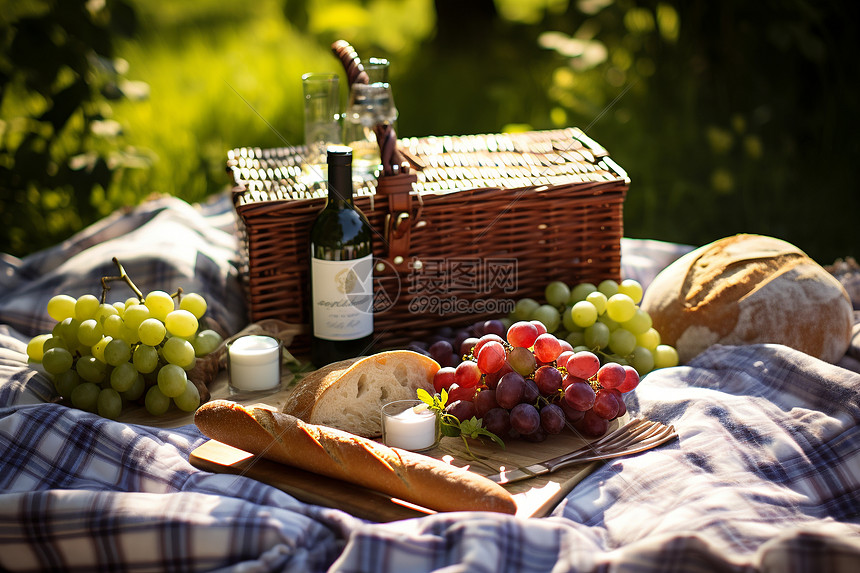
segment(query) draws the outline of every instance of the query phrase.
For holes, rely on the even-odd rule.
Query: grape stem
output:
[[[113,256],[112,260],[118,269],[119,275],[102,277],[101,281],[102,287],[102,293],[100,301],[103,305],[106,301],[107,293],[111,288],[109,283],[115,281],[121,281],[125,282],[141,302],[144,298],[143,294],[134,283],[126,272],[123,266],[117,258]]]

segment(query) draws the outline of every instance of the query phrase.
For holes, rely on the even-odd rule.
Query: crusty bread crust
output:
[[[368,439],[332,428],[308,424],[292,416],[261,408],[247,408],[226,400],[215,400],[200,406],[195,415],[195,423],[202,433],[211,438],[260,456],[301,469],[357,484],[427,508],[439,511],[487,511],[514,514],[517,508],[513,497],[501,486],[483,477],[421,454],[388,447]]]
[[[282,411],[306,422],[336,428],[365,437],[376,437],[381,435],[381,409],[384,404],[394,400],[415,399],[418,387],[433,393],[433,378],[440,365],[433,360],[416,352],[397,350],[336,362],[308,374],[299,381],[289,395]]]
[[[659,273],[647,288],[641,306],[650,316],[664,343],[675,346],[683,364],[713,344],[737,345],[761,343],[783,344],[830,362],[835,362],[843,356],[850,341],[853,311],[849,297],[839,282],[823,268],[794,245],[772,237],[743,234],[725,238],[703,246],[683,256]]]

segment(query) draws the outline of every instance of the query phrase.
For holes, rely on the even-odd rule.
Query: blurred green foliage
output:
[[[849,27],[860,11],[855,3],[824,1],[709,2],[705,0],[260,0],[251,4],[208,0],[166,3],[137,0],[0,0],[0,190],[3,200],[0,251],[20,256],[53,244],[114,209],[135,204],[152,193],[170,193],[194,203],[223,190],[228,183],[223,167],[227,150],[240,146],[268,147],[302,143],[300,74],[311,70],[344,72],[328,48],[335,39],[348,39],[363,57],[389,57],[401,135],[460,134],[578,126],[606,147],[633,180],[625,206],[625,235],[699,244],[739,232],[763,233],[791,241],[824,264],[844,255],[859,256],[858,195],[851,172],[858,149],[856,42]]]

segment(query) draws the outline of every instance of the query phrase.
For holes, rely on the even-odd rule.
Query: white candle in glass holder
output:
[[[436,421],[436,414],[427,408],[425,404],[419,400],[403,400],[386,404],[383,408],[383,441],[387,446],[416,451],[428,449],[434,446],[437,442]]]
[[[272,337],[260,335],[248,335],[236,339],[228,345],[228,372],[230,385],[237,390],[250,391],[268,390],[277,387],[280,383],[280,363],[281,353],[279,341]]]

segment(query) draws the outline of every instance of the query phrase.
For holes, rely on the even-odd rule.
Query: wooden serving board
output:
[[[209,471],[247,476],[281,489],[304,502],[341,509],[361,518],[381,522],[393,521],[426,515],[434,512],[371,490],[342,481],[314,474],[276,462],[259,457],[211,439],[190,453],[190,462],[196,467]],[[532,443],[521,440],[507,440],[504,450],[489,440],[484,443],[469,439],[469,447],[477,459],[469,458],[462,438],[443,438],[438,447],[423,453],[484,476],[519,467],[523,467],[549,459],[581,447],[588,441],[577,436],[569,429],[561,434],[549,437],[544,442]],[[583,465],[578,465],[504,486],[513,496],[517,504],[517,517],[541,517],[546,515],[583,479],[595,468],[599,461]],[[625,417],[610,423],[610,431],[629,420]]]

